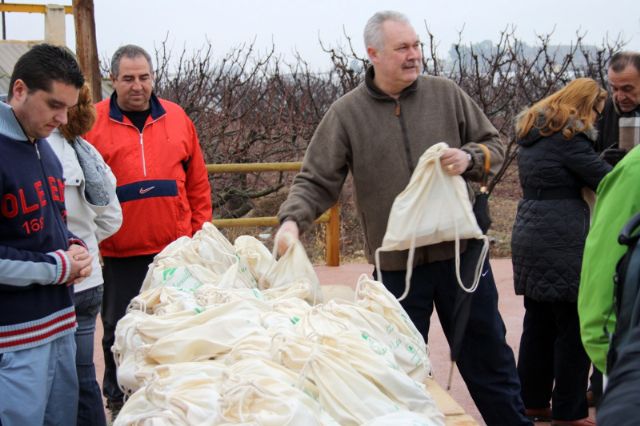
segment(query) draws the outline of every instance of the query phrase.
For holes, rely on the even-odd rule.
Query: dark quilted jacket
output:
[[[573,198],[551,199],[523,199],[519,202],[512,235],[512,259],[516,294],[525,295],[537,301],[550,302],[560,301],[575,302],[577,297],[583,249],[589,226],[589,209],[587,204],[577,195]],[[594,190],[611,167],[596,155],[591,140],[581,132],[568,141],[559,133],[543,138],[535,129],[518,142],[520,148],[518,156],[519,177],[522,188],[545,191],[563,191],[580,195],[581,188],[586,186]]]

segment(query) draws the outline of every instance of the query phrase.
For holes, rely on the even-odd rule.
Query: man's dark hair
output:
[[[40,89],[46,92],[51,92],[53,81],[60,82],[80,89],[84,83],[84,77],[74,56],[67,48],[44,43],[33,46],[30,50],[20,57],[15,65],[11,78],[7,98],[11,100],[14,83],[17,79],[21,79],[27,85],[30,94]]]
[[[640,73],[640,52],[625,51],[621,51],[614,54],[611,58],[609,62],[609,69],[616,73],[622,72],[628,65],[632,65]]]
[[[120,60],[124,57],[131,59],[134,59],[141,56],[145,58],[148,63],[151,74],[154,74],[153,68],[152,61],[151,57],[147,51],[141,47],[136,45],[129,44],[119,47],[114,54],[111,61],[111,73],[114,78],[117,78],[119,74]]]

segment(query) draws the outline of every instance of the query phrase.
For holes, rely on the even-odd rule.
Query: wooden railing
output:
[[[33,4],[11,3],[4,3],[0,5],[0,12],[14,12],[33,13],[37,13],[46,14],[47,9],[47,5],[43,4]],[[65,14],[73,14],[73,6],[62,6]]]
[[[320,216],[315,222],[317,223],[326,224],[326,236],[325,261],[328,266],[339,266],[340,260],[340,219],[339,204],[336,204]],[[301,169],[302,162],[285,162],[283,163],[245,163],[223,164],[207,164],[207,170],[210,174],[233,173],[272,172],[297,171]],[[279,222],[276,216],[271,216],[267,217],[259,217],[228,219],[215,219],[211,222],[218,228],[238,227],[278,226]]]

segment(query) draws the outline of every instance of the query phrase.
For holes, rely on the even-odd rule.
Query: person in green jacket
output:
[[[585,245],[578,298],[578,309],[582,341],[586,351],[595,366],[601,371],[606,372],[606,361],[609,344],[607,332],[612,333],[615,328],[616,318],[612,312],[615,268],[618,261],[625,253],[626,247],[619,244],[617,238],[622,228],[632,216],[640,210],[640,150],[636,147],[625,156],[618,164],[601,182],[597,191],[597,201],[591,227]]]

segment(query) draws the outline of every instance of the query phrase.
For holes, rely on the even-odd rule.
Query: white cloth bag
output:
[[[388,251],[409,250],[407,264],[406,285],[404,293],[398,300],[403,300],[409,292],[415,248],[450,241],[455,241],[455,254],[456,276],[460,287],[467,292],[474,292],[479,282],[482,267],[488,251],[488,240],[478,226],[468,194],[466,184],[462,176],[452,176],[445,173],[439,159],[448,147],[447,143],[441,142],[429,148],[420,158],[407,186],[396,198],[392,206],[382,244],[375,252],[376,268],[380,277],[380,252]],[[477,265],[473,283],[468,289],[464,286],[460,277],[460,239],[483,239],[484,245]]]
[[[309,303],[314,305],[322,302],[322,294],[320,287],[319,280],[302,244],[299,240],[291,240],[289,245],[282,257],[273,262],[258,283],[260,288],[264,290],[282,288],[283,290],[299,283],[310,283],[310,294],[305,298]],[[276,259],[276,249],[278,242],[274,242],[273,258]]]
[[[220,425],[294,426],[298,425],[313,426],[338,426],[337,422],[331,418],[329,414],[323,410],[318,400],[318,392],[315,386],[308,380],[301,380],[297,374],[274,362],[264,359],[246,359],[237,362],[227,368],[223,383],[221,384],[222,394],[220,405],[221,418]]]
[[[213,426],[219,424],[219,413],[220,386],[226,366],[214,361],[193,363],[183,363],[159,366],[154,369],[149,382],[132,395],[126,402],[114,422],[114,426],[135,425],[172,426],[177,425],[194,425]]]
[[[275,261],[271,253],[266,246],[254,237],[246,235],[241,235],[234,241],[234,247],[238,256],[245,262],[256,281],[259,281],[267,272]]]

